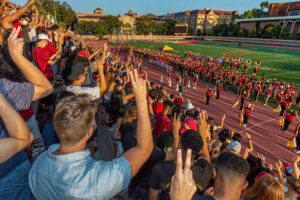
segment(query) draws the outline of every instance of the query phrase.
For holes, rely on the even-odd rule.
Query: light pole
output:
[[[54,11],[54,13],[55,17],[54,15],[55,19],[55,23],[57,23],[56,9],[55,1],[53,1]]]
[[[290,0],[289,1],[288,6],[285,17],[282,27],[280,34],[279,39],[281,39],[281,36],[285,25],[287,14],[288,16],[288,12],[290,7]]]

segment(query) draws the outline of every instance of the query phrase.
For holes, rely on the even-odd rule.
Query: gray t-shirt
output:
[[[20,110],[24,110],[28,109],[31,104],[34,93],[34,86],[30,83],[19,83],[10,81],[4,78],[0,78],[0,92],[7,100],[11,105],[12,107],[18,111]],[[8,134],[6,129],[3,123],[2,119],[0,119],[0,138],[4,138],[8,137]]]

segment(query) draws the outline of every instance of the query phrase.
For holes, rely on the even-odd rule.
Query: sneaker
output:
[[[243,127],[246,127],[247,125],[248,124],[243,124]]]

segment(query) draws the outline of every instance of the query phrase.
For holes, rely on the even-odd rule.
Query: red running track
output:
[[[232,107],[237,97],[238,96],[233,93],[222,89],[219,101],[218,100],[211,98],[210,103],[207,107],[203,102],[206,87],[214,87],[214,86],[202,81],[198,81],[198,86],[196,89],[192,89],[192,79],[191,82],[191,88],[186,88],[186,92],[184,96],[185,102],[188,98],[192,102],[195,108],[199,107],[201,109],[207,110],[208,114],[215,119],[215,124],[219,125],[224,113],[227,115],[224,123],[224,128],[226,128],[230,131],[234,130],[234,131],[243,135],[242,145],[247,147],[248,143],[244,133],[247,132],[251,135],[254,148],[254,154],[258,153],[262,154],[266,157],[266,161],[274,165],[279,159],[284,163],[291,163],[293,158],[297,154],[286,148],[287,141],[293,137],[293,133],[296,126],[296,121],[291,124],[287,132],[283,132],[282,127],[279,126],[279,113],[273,112],[273,108],[254,102],[250,100],[246,100],[246,104],[250,103],[256,105],[250,116],[247,127],[240,127],[239,114],[240,116],[239,105],[234,110]],[[172,74],[172,87],[169,87],[167,83],[166,84],[167,73],[152,65],[144,60],[143,63],[143,71],[146,71],[148,75],[148,79],[162,85],[167,89],[169,93],[177,94],[175,82],[175,73]],[[92,42],[99,47],[104,43]],[[160,83],[161,74],[163,77],[164,83]]]
[[[239,104],[234,110],[232,107],[237,97],[234,93],[222,89],[219,100],[211,98],[209,105],[205,105],[203,101],[206,87],[213,87],[215,86],[202,81],[198,81],[198,87],[195,89],[192,88],[192,79],[191,82],[191,87],[186,89],[184,97],[185,103],[188,98],[192,102],[195,108],[199,107],[201,109],[207,110],[208,114],[215,119],[215,124],[219,126],[224,113],[227,115],[224,123],[224,128],[226,128],[230,131],[234,131],[242,134],[243,137],[242,146],[248,145],[248,141],[246,138],[244,133],[248,132],[251,135],[254,148],[254,154],[258,153],[263,154],[266,158],[266,162],[274,164],[280,159],[283,163],[291,163],[293,158],[297,154],[286,148],[287,141],[293,137],[293,133],[296,126],[295,121],[291,124],[287,132],[283,132],[282,127],[279,126],[279,113],[273,112],[273,108],[252,101],[248,99],[246,100],[246,104],[250,103],[255,105],[255,107],[251,114],[247,127],[240,127],[239,114],[240,116]],[[165,82],[161,84],[171,93],[178,94],[176,90],[175,80],[176,78],[174,73],[171,78],[173,84],[171,88],[166,82],[167,74],[159,69],[159,68],[144,61],[142,69],[148,73],[148,79],[157,83],[160,84],[161,74]]]

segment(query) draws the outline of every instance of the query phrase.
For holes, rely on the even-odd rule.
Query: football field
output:
[[[234,57],[238,57],[252,60],[251,67],[253,67],[256,61],[261,61],[261,67],[257,73],[258,77],[264,74],[267,79],[273,79],[275,76],[279,81],[291,82],[295,82],[296,88],[300,89],[300,50],[294,50],[274,47],[254,46],[249,46],[245,45],[239,46],[236,44],[227,44],[211,42],[202,41],[198,43],[175,43],[171,42],[163,43],[158,43],[142,41],[137,41],[134,43],[130,43],[130,45],[145,48],[156,50],[160,47],[165,44],[173,48],[174,49],[174,53],[184,57],[185,50],[190,50],[198,52],[202,55],[217,57],[227,56]],[[253,70],[248,70],[248,74],[252,74]],[[118,43],[113,45],[119,45]]]

